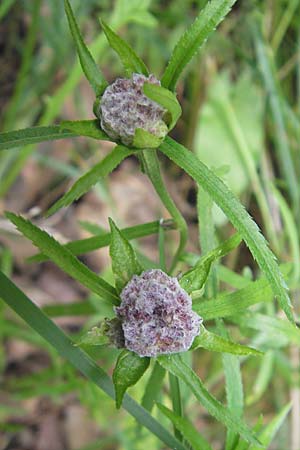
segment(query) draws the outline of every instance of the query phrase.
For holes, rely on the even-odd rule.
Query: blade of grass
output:
[[[1,297],[18,315],[53,347],[63,357],[85,376],[89,380],[95,384],[101,389],[110,397],[114,400],[114,388],[110,378],[84,351],[74,346],[73,342],[45,315],[41,311],[40,309],[1,272],[0,273]],[[167,446],[171,448],[175,448],[179,450],[186,450],[184,446],[175,438],[155,419],[143,408],[134,401],[131,397],[126,394],[123,401],[123,408],[136,419],[138,423],[147,428]]]
[[[226,185],[193,154],[179,144],[167,137],[160,147],[161,151],[189,174],[203,189],[207,191],[218,206],[222,209],[244,240],[261,269],[265,274],[269,281],[275,295],[278,299],[281,307],[290,321],[294,322],[289,296],[287,292],[287,287],[277,263],[274,255],[269,248],[257,225],[251,218],[244,208]]]

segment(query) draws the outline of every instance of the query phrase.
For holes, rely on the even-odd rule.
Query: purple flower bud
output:
[[[159,138],[164,138],[168,132],[168,128],[163,119],[163,116],[166,111],[159,105],[144,95],[142,88],[146,81],[153,84],[161,84],[152,74],[148,78],[140,74],[133,74],[132,79],[125,79],[119,78],[113,83],[107,87],[100,101],[99,108],[101,127],[113,140],[119,141],[128,146],[132,146],[136,128],[140,128]]]
[[[192,301],[189,295],[180,286],[177,279],[169,276],[160,270],[152,269],[144,272],[139,276],[135,275],[121,292],[121,305],[115,308],[117,316],[121,321],[125,339],[125,347],[141,356],[150,356],[154,357],[163,354],[170,354],[185,351],[189,349],[194,339],[199,333],[202,320],[192,309]]]

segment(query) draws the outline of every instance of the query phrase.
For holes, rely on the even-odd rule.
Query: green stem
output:
[[[180,386],[179,382],[178,377],[169,372],[170,391],[172,400],[173,410],[176,415],[181,417],[183,415],[181,397],[180,390]],[[179,430],[177,430],[174,425],[174,434],[176,438],[182,442],[182,435]]]
[[[178,248],[174,256],[169,272],[172,273],[174,270],[181,254],[184,249],[187,239],[187,225],[183,217],[170,196],[166,188],[163,180],[161,175],[159,163],[156,151],[157,150],[147,149],[141,152],[140,156],[143,166],[144,171],[149,178],[154,188],[161,200],[173,219],[179,231],[180,235],[180,239],[179,243]]]

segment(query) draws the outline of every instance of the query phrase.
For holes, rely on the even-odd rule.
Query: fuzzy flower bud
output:
[[[115,308],[117,316],[121,321],[125,340],[125,347],[141,356],[150,356],[154,357],[163,354],[170,354],[185,351],[189,349],[194,339],[199,333],[202,319],[192,310],[192,302],[190,297],[180,286],[177,279],[170,277],[159,269],[152,269],[144,272],[139,276],[135,275],[121,292],[121,305]]]
[[[144,94],[142,89],[145,82],[159,85],[160,83],[152,74],[148,78],[140,74],[133,74],[131,79],[118,78],[114,83],[107,87],[100,101],[99,108],[101,127],[113,140],[119,141],[128,146],[132,146],[136,129],[140,128],[159,138],[164,138],[168,131],[168,129],[163,119],[165,111],[160,105],[150,99]]]

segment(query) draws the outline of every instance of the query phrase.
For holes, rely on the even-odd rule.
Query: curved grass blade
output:
[[[47,217],[57,212],[60,208],[65,207],[69,205],[74,201],[81,197],[84,194],[100,180],[98,179],[105,177],[117,167],[123,160],[135,151],[122,146],[116,146],[104,159],[94,166],[91,170],[87,172],[75,182],[71,189],[50,208],[45,215]]]
[[[96,64],[90,52],[84,42],[71,7],[69,0],[64,0],[65,11],[66,13],[70,29],[72,35],[74,40],[79,58],[82,69],[85,74],[87,79],[91,85],[96,95],[97,96],[101,95],[108,84]]]
[[[95,119],[96,120],[90,120],[68,121],[61,121],[60,126],[61,130],[67,130],[79,136],[84,136],[99,140],[112,141],[112,139],[100,128],[99,124],[99,120]]]
[[[185,67],[196,53],[198,49],[202,46],[209,36],[229,12],[234,4],[238,0],[211,0],[205,7],[198,17],[193,23],[185,32],[181,37],[175,47],[167,67],[161,81],[164,87],[173,91],[180,76]]]
[[[114,389],[113,384],[109,376],[82,350],[74,345],[72,341],[64,334],[62,330],[58,327],[11,281],[0,271],[0,276],[1,298],[31,327],[51,345],[55,348],[55,350],[90,381],[96,385],[101,389],[110,397],[114,400]],[[125,394],[122,405],[125,410],[136,419],[139,424],[145,427],[159,439],[169,448],[175,448],[178,450],[186,450],[182,443],[174,437],[155,419],[143,408],[130,397],[129,395]]]
[[[158,408],[173,424],[176,429],[179,430],[182,435],[191,446],[194,450],[212,450],[212,448],[206,440],[194,427],[186,418],[177,415],[172,411],[161,404],[157,403]]]
[[[28,144],[32,144],[47,141],[62,139],[76,136],[76,133],[68,130],[63,130],[57,125],[52,126],[48,126],[34,127],[0,133],[0,150],[5,150],[7,149],[21,147]]]
[[[249,427],[241,420],[232,415],[229,410],[207,391],[200,379],[195,373],[182,359],[180,355],[175,355],[173,356],[160,356],[158,359],[159,363],[167,370],[184,382],[190,389],[198,400],[212,416],[243,437],[248,442],[254,445],[261,445]]]
[[[59,267],[65,272],[73,278],[77,280],[83,285],[98,295],[105,300],[109,301],[115,305],[119,305],[119,299],[115,290],[111,285],[98,276],[82,263],[68,250],[61,245],[52,237],[47,234],[46,231],[40,229],[27,220],[8,211],[5,216],[13,223],[22,234],[32,241],[34,245],[38,247],[43,252]]]
[[[134,73],[138,73],[143,74],[147,77],[149,74],[148,69],[144,63],[137,55],[133,49],[121,38],[102,20],[100,20],[101,25],[103,30],[110,45],[113,49],[119,56],[126,72],[126,75],[130,77]]]
[[[167,110],[168,118],[167,116],[168,122],[168,127],[169,131],[173,129],[182,113],[182,110],[180,105],[175,94],[169,90],[159,85],[154,84],[150,83],[144,83],[143,90],[146,96],[160,105]]]
[[[294,321],[290,300],[287,291],[287,287],[274,255],[269,248],[265,239],[261,233],[257,225],[252,219],[245,209],[234,195],[221,179],[220,179],[192,153],[184,147],[171,139],[168,136],[160,146],[160,150],[184,170],[206,191],[207,191],[216,204],[220,207],[240,234],[250,250],[253,256],[269,281],[275,296],[278,298],[281,307],[290,321]]]

